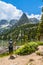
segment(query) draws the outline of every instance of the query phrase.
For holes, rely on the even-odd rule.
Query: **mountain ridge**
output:
[[[4,20],[0,20],[0,30],[6,29],[4,30],[9,29],[13,26],[19,26],[25,24],[32,24],[30,23],[35,24],[39,22],[39,20],[35,18],[28,18],[26,14],[24,12],[23,14],[20,18],[19,20],[13,19],[9,21],[7,20],[2,19]],[[9,24],[9,25],[8,26],[8,24]],[[4,27],[3,28],[3,26],[4,26]]]

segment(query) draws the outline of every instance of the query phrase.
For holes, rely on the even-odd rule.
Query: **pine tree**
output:
[[[40,34],[43,34],[43,6],[42,8],[42,12],[41,21],[39,25],[39,28]]]
[[[43,6],[42,9],[42,14],[40,22],[38,28],[38,40],[40,40],[40,36],[43,35]]]

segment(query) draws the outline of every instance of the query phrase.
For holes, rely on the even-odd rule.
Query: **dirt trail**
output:
[[[0,65],[27,65],[28,62],[28,65],[30,65],[29,62],[30,59],[32,59],[34,60],[30,62],[34,63],[31,65],[43,65],[43,60],[42,56],[39,56],[34,53],[30,55],[20,56],[18,56],[14,59],[13,60],[8,58],[10,57],[8,56],[1,58],[0,59]],[[40,46],[39,48],[41,51],[41,47],[42,49],[43,47]]]

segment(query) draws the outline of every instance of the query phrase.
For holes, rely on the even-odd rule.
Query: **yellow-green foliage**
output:
[[[36,51],[38,46],[38,44],[34,42],[30,42],[30,43],[24,45],[20,48],[15,51],[15,54],[23,55],[30,54]]]

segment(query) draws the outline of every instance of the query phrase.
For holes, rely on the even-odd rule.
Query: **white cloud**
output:
[[[23,11],[18,9],[14,6],[11,4],[1,1],[0,2],[0,20],[3,19],[8,19],[6,20],[15,19],[19,19],[23,13]],[[40,19],[41,15],[37,14],[39,15],[33,15],[35,14],[28,15],[27,13],[28,18],[34,18],[34,17],[38,19]]]
[[[30,18],[37,18],[39,21],[41,17],[42,16],[38,14],[36,15],[33,14],[29,15],[27,13],[27,17]]]
[[[11,4],[3,2],[4,1],[0,1],[0,19],[9,19],[7,20],[14,19],[19,19],[23,12],[21,12],[23,11],[16,8],[16,7]]]

